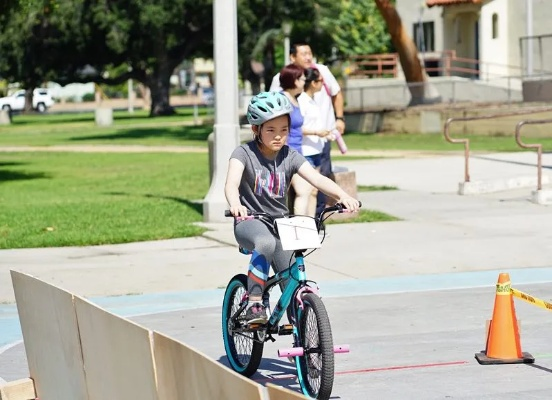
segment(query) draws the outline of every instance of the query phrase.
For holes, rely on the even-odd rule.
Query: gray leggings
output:
[[[292,260],[293,251],[283,251],[280,240],[276,237],[271,228],[259,220],[255,219],[238,222],[234,228],[234,232],[236,240],[240,246],[248,250],[255,250],[264,256],[277,273],[289,267]],[[250,295],[260,296],[265,287],[248,277],[248,291]],[[285,284],[281,285],[282,291]]]

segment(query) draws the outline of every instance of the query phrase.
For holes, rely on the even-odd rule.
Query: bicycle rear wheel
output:
[[[247,277],[241,273],[232,278],[227,286],[224,297],[222,311],[222,331],[225,349],[228,360],[232,369],[241,374],[248,377],[254,374],[257,370],[260,364],[262,357],[264,342],[260,337],[261,332],[249,330],[245,318],[245,310],[242,310],[239,315],[236,315],[245,298],[247,287]]]
[[[304,348],[304,355],[298,358],[296,365],[300,385],[304,394],[313,398],[326,400],[330,398],[331,392],[333,387],[334,373],[334,358],[332,333],[328,315],[322,300],[315,293],[308,293],[303,296],[303,309],[297,307],[298,323],[298,337],[300,346]]]

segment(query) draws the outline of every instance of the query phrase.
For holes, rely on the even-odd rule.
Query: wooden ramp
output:
[[[267,399],[265,391],[261,385],[233,371],[189,346],[157,332],[150,331],[129,320],[112,314],[84,299],[26,274],[11,271],[12,279],[31,377],[0,386],[0,400],[63,400],[105,400],[110,399],[155,400],[232,400],[237,399],[258,400]],[[305,399],[301,394],[269,383],[267,389],[269,400]]]
[[[75,399],[88,399],[86,388],[83,361],[81,353],[78,325],[73,303],[73,295],[61,289],[28,275],[11,270],[11,275],[31,378],[35,381],[36,395],[42,400]]]
[[[308,398],[300,393],[299,393],[286,388],[269,383],[267,383],[267,389],[269,396],[269,400],[303,400]]]
[[[158,400],[155,380],[153,356],[151,342],[150,331],[126,319],[114,315],[83,299],[75,297],[76,312],[80,330],[82,351],[86,376],[89,400],[125,399],[140,400]]]
[[[198,400],[205,400],[209,399],[224,400],[244,399],[251,400],[262,400],[262,387],[253,381],[238,374],[212,359],[185,344],[154,331],[153,338],[156,370],[158,381],[159,399]]]

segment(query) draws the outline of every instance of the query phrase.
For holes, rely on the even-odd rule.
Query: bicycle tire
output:
[[[320,297],[313,293],[308,293],[303,296],[303,309],[299,308],[297,303],[298,327],[298,341],[304,350],[304,355],[297,358],[296,366],[300,385],[304,394],[312,398],[323,400],[329,399],[333,388],[334,372],[334,362],[333,341],[330,322],[326,309]]]
[[[264,341],[260,339],[258,331],[250,332],[235,332],[235,328],[239,330],[240,324],[246,314],[242,311],[242,315],[235,324],[230,320],[231,316],[239,309],[240,304],[247,289],[247,277],[243,274],[238,274],[230,280],[225,292],[222,309],[222,332],[225,350],[231,368],[242,375],[249,377],[256,372],[260,364],[262,357],[264,345]]]

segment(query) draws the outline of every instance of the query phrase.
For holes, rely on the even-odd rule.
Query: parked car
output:
[[[204,104],[210,106],[214,105],[215,100],[214,97],[214,90],[211,86],[206,88],[202,88],[202,100]]]
[[[0,109],[7,110],[8,112],[13,111],[23,111],[25,108],[25,90],[18,90],[9,96],[0,98]],[[55,103],[48,89],[38,88],[33,91],[33,109],[41,113],[43,113]]]

